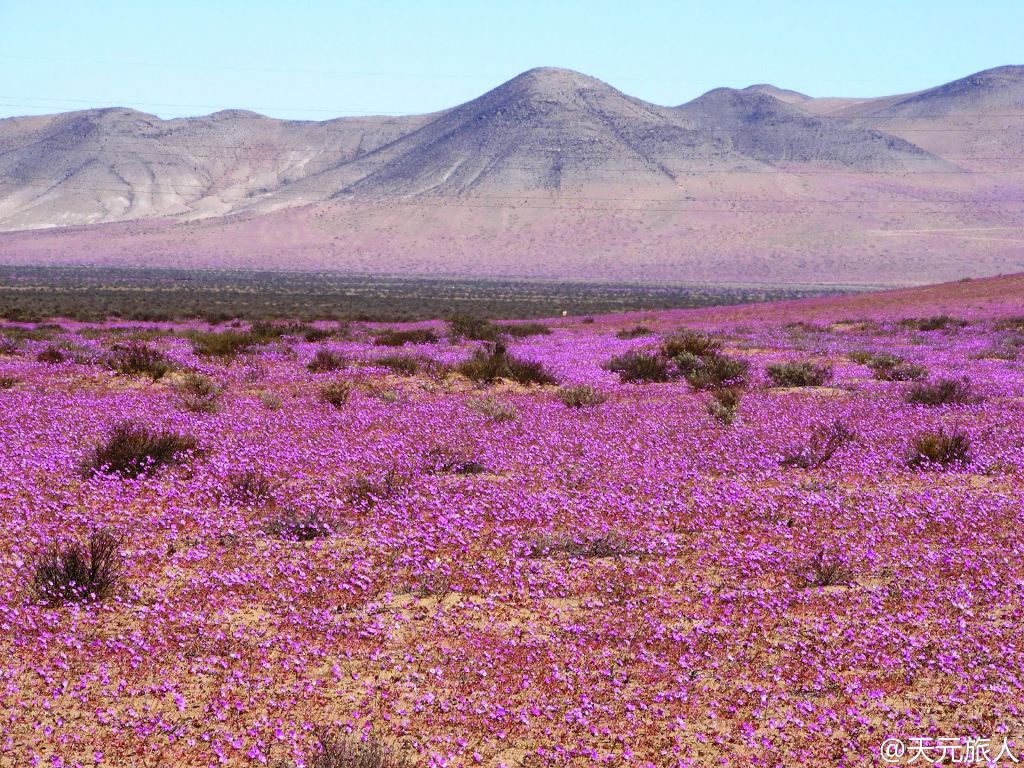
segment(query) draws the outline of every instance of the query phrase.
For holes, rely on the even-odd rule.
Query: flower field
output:
[[[974,300],[925,292],[500,325],[468,319],[407,325],[8,324],[0,330],[0,525],[0,766],[493,766],[859,766],[883,764],[878,750],[886,738],[1007,737],[1024,760],[1024,301],[981,282]]]

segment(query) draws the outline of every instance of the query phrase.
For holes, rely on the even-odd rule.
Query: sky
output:
[[[279,118],[321,120],[344,115],[428,113],[467,101],[534,66],[559,66],[583,71],[639,98],[668,106],[683,103],[714,87],[766,82],[814,95],[872,96],[920,90],[993,66],[1024,63],[1024,1],[1020,0],[733,0],[665,1],[626,0],[447,0],[443,2],[222,0],[159,2],[0,0],[0,116],[39,114],[108,106],[127,106],[164,117],[198,115],[229,108],[248,109]]]

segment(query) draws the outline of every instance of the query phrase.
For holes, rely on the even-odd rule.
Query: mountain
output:
[[[0,120],[0,231],[0,245],[7,263],[49,262],[307,268],[370,272],[725,282],[905,283],[1009,271],[1023,267],[1021,212],[1024,186],[1024,66],[996,68],[917,93],[869,99],[817,98],[763,83],[742,89],[718,88],[680,106],[651,105],[579,72],[553,68],[532,69],[465,104],[427,115],[287,122],[239,110],[169,120],[127,109],[102,109]]]

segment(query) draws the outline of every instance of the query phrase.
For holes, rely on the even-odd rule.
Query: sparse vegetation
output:
[[[470,399],[466,405],[472,410],[495,422],[508,422],[515,421],[518,417],[518,411],[513,403],[492,397]]]
[[[561,556],[576,559],[594,559],[627,556],[635,553],[633,547],[620,536],[610,533],[595,534],[542,536],[530,541],[526,554],[530,558],[541,558]]]
[[[515,338],[524,338],[539,335],[549,335],[553,332],[550,327],[542,323],[533,322],[531,323],[506,323],[496,324],[499,333]]]
[[[816,469],[821,467],[829,461],[837,452],[855,439],[855,435],[841,420],[835,420],[829,424],[816,427],[807,442],[803,445],[790,448],[786,450],[781,461],[781,465],[806,469]]]
[[[176,366],[162,353],[139,341],[131,341],[127,343],[115,345],[107,360],[107,364],[111,369],[120,374],[130,376],[144,375],[155,381],[161,379]]]
[[[641,325],[637,325],[630,328],[622,329],[616,333],[616,337],[620,339],[633,339],[651,335],[653,335],[654,331],[646,326]]]
[[[314,732],[315,745],[312,754],[305,763],[306,768],[409,768],[410,764],[405,758],[372,736],[364,738],[356,735],[343,734],[335,730],[326,728],[316,728]]]
[[[36,357],[37,362],[49,364],[56,364],[63,363],[66,359],[65,353],[59,348],[53,345],[49,345],[38,353]]]
[[[300,514],[291,509],[286,509],[267,522],[266,529],[269,534],[287,540],[301,542],[306,542],[331,536],[333,532],[331,527],[318,512],[314,511]]]
[[[218,399],[221,390],[213,379],[203,374],[190,372],[184,375],[176,387],[179,400],[183,409],[190,412],[211,414],[216,412],[218,407]]]
[[[681,330],[667,337],[662,341],[660,349],[662,355],[671,360],[684,353],[700,358],[707,357],[718,353],[721,348],[721,343],[718,339],[700,332],[688,330]]]
[[[918,381],[927,377],[927,369],[920,365],[910,363],[897,356],[883,354],[872,356],[867,365],[871,370],[875,379],[886,381]]]
[[[850,585],[853,580],[853,571],[837,557],[827,555],[824,549],[820,549],[797,574],[797,585],[802,588],[820,588]]]
[[[697,363],[684,372],[685,380],[696,390],[711,390],[721,388],[743,388],[746,384],[749,371],[749,363],[745,360],[730,357],[715,353],[697,359]]]

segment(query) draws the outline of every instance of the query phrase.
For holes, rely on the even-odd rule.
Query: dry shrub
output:
[[[708,414],[722,425],[729,426],[734,422],[738,414],[738,410],[742,397],[742,390],[735,388],[726,388],[712,391],[710,399],[706,402],[705,407]]]
[[[855,435],[841,420],[836,420],[830,424],[816,427],[805,445],[791,448],[786,451],[781,461],[781,465],[806,469],[815,469],[819,468],[829,461],[839,450],[855,439]]]
[[[466,475],[479,474],[486,471],[486,467],[476,459],[475,452],[472,446],[445,444],[434,444],[427,450],[425,458],[425,470],[433,473]]]
[[[558,556],[564,556],[575,559],[597,559],[637,554],[636,550],[624,539],[613,533],[598,534],[541,536],[530,542],[525,556],[532,558],[540,558]]]
[[[577,386],[560,388],[556,391],[555,395],[562,403],[571,408],[577,408],[594,407],[603,403],[607,400],[607,395],[594,387],[587,385],[581,385]]]
[[[252,506],[267,504],[272,500],[275,484],[270,479],[260,472],[255,470],[242,470],[229,473],[226,479],[225,497],[230,501],[237,504]]]
[[[539,335],[550,335],[552,332],[551,328],[545,324],[536,322],[528,323],[502,323],[495,326],[500,333],[515,338],[524,338]]]
[[[345,381],[340,381],[322,386],[319,391],[319,399],[335,408],[340,408],[347,403],[353,386],[351,382]]]
[[[943,469],[966,466],[971,460],[970,450],[971,444],[970,438],[965,432],[955,429],[948,433],[941,429],[923,433],[914,438],[908,454],[908,466],[917,469]]]
[[[278,411],[282,406],[283,402],[280,396],[275,393],[268,391],[261,391],[259,394],[259,399],[264,408],[271,411]]]
[[[317,351],[313,358],[307,366],[308,370],[313,373],[321,373],[335,371],[343,369],[348,365],[347,360],[341,355],[328,349],[322,349]]]
[[[852,583],[854,575],[851,569],[836,557],[827,555],[824,549],[820,549],[796,575],[797,586],[801,588],[820,588],[824,587],[848,585]]]
[[[16,386],[19,381],[16,377],[12,376],[0,376],[0,390],[7,390],[11,389]]]
[[[907,328],[919,331],[927,331],[944,330],[948,328],[957,328],[966,326],[968,322],[946,315],[939,315],[926,318],[907,318],[900,321],[900,325]]]
[[[372,736],[361,738],[355,735],[344,735],[332,729],[322,727],[314,729],[313,735],[315,742],[312,752],[305,761],[306,768],[409,768],[410,764],[405,758]]]
[[[450,318],[448,324],[450,337],[456,340],[463,339],[496,342],[502,330],[489,321],[475,316],[466,314],[459,314]]]
[[[266,529],[268,533],[277,537],[291,541],[305,542],[332,536],[333,530],[317,511],[312,511],[301,515],[290,509],[286,509],[267,522]]]
[[[160,379],[174,368],[174,364],[161,352],[152,348],[140,341],[132,341],[125,344],[116,344],[106,362],[109,368],[120,374],[129,376],[144,375],[155,381]]]
[[[31,569],[30,590],[35,600],[51,605],[99,602],[112,595],[122,577],[121,538],[108,531],[98,531],[91,534],[85,545],[77,542],[66,544],[53,543],[37,557]]]
[[[821,386],[832,379],[832,367],[826,364],[821,364],[808,360],[771,364],[766,367],[766,372],[774,386],[781,387],[812,387]]]
[[[181,463],[198,445],[196,438],[164,430],[155,430],[143,425],[125,421],[117,424],[106,439],[95,447],[81,467],[84,474],[114,474],[130,478],[150,475],[162,467]]]
[[[217,412],[220,389],[212,378],[196,372],[188,372],[176,387],[179,400],[184,409],[191,412],[211,414]]]
[[[379,477],[374,478],[362,473],[358,473],[349,485],[347,491],[349,502],[359,509],[365,511],[373,508],[378,502],[387,500],[398,495],[409,481],[408,476],[394,467],[390,467]]]
[[[507,422],[514,421],[518,416],[518,412],[514,404],[510,402],[500,400],[494,397],[473,398],[466,403],[468,408],[484,416],[490,420],[496,422]]]
[[[246,352],[256,345],[265,342],[254,334],[238,331],[208,332],[194,331],[188,334],[192,342],[193,350],[197,356],[230,358]]]
[[[935,406],[955,404],[968,404],[976,402],[977,398],[973,393],[971,384],[968,379],[953,379],[945,378],[930,382],[923,382],[912,385],[905,395],[905,401],[910,404],[929,406]]]

